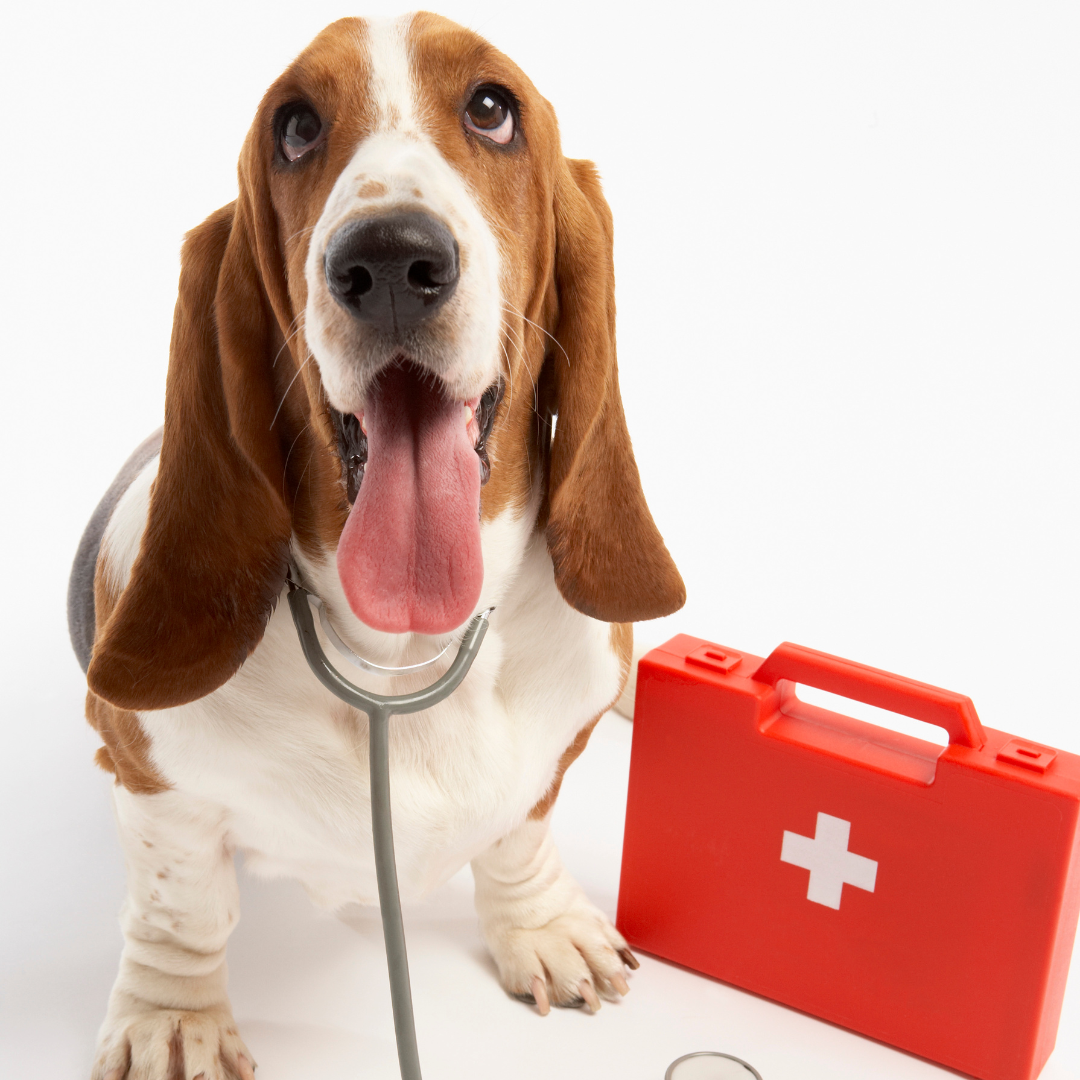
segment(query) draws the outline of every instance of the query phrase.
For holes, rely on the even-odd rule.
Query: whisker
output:
[[[538,324],[527,317],[524,313],[517,310],[504,301],[504,305],[511,313],[515,314],[534,327],[547,337],[560,349],[567,361],[568,366],[570,366],[570,358],[561,344],[555,337]]]
[[[289,342],[305,327],[301,326],[296,326],[295,331],[294,329],[285,340],[281,348],[276,355],[272,364],[272,368],[276,367],[276,364],[281,354],[289,344]],[[300,320],[304,319],[304,313],[300,311],[288,326],[291,328]]]
[[[310,455],[303,471],[298,479],[293,501],[292,508],[295,508],[295,501],[301,488],[302,482],[310,465],[316,451],[313,449]],[[309,493],[309,503],[310,501],[310,491]]]
[[[532,373],[524,354],[524,338],[515,333],[512,341],[515,351],[516,356],[522,361],[532,379]],[[513,333],[515,328],[507,326],[507,329]],[[508,360],[508,367],[512,367],[512,363]]]
[[[286,239],[285,243],[287,244],[296,238],[304,234],[313,232],[317,226],[314,225],[309,227],[299,230]]]
[[[504,327],[510,332],[514,334],[514,342],[515,352],[525,366],[535,387],[536,380],[529,365],[524,348],[524,339],[509,323],[504,323]],[[504,344],[503,353],[507,360],[508,371],[511,372],[511,405],[512,403],[512,366]],[[537,408],[534,394],[533,403],[530,410],[539,417],[541,414]]]
[[[525,340],[523,334],[517,334],[514,328],[508,326],[508,329],[514,331],[519,343],[517,347],[517,353],[529,374],[530,378],[535,382],[535,378],[528,363],[525,352]]]
[[[271,423],[269,431],[272,429],[284,404],[289,392],[299,376],[307,365],[313,358],[313,354],[309,352],[308,356],[300,366],[287,387],[278,406]]]
[[[513,384],[512,365],[506,347],[505,341],[500,340],[500,346],[506,363],[508,378],[510,385],[508,408],[508,412],[512,409],[513,401]]]
[[[283,468],[283,488],[282,494],[285,498],[285,488],[287,469],[291,455],[299,439],[311,425],[310,420],[300,431],[294,439],[290,447],[285,460]]]

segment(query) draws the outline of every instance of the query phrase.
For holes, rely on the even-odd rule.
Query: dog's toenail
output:
[[[598,1012],[601,1006],[600,1000],[590,981],[586,979],[580,983],[579,988],[582,997],[593,1013]]]
[[[532,985],[533,997],[541,1016],[546,1016],[550,1011],[550,1004],[544,980],[537,976],[533,979]]]

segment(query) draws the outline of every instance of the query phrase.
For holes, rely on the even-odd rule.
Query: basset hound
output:
[[[239,915],[233,852],[258,874],[299,878],[319,906],[377,902],[369,809],[366,719],[326,691],[307,668],[283,595],[290,566],[322,601],[337,634],[357,652],[383,665],[415,664],[436,654],[479,611],[493,606],[489,635],[462,687],[438,707],[392,721],[391,766],[397,861],[403,896],[420,896],[471,862],[480,927],[507,992],[538,1007],[590,1005],[628,990],[624,965],[637,966],[623,938],[565,871],[548,829],[563,774],[627,681],[632,622],[668,614],[683,604],[685,588],[646,506],[624,418],[616,369],[611,217],[592,164],[563,158],[553,109],[516,65],[472,32],[423,12],[389,21],[339,20],[320,34],[265,94],[239,157],[239,197],[185,237],[161,432],[139,447],[95,513],[76,558],[68,607],[73,640],[88,677],[87,717],[104,742],[96,761],[115,775],[114,800],[128,876],[122,961],[101,1032],[93,1080],[252,1077],[253,1060],[236,1030],[225,988],[225,943]],[[366,680],[377,693],[407,693],[433,681],[441,670]]]

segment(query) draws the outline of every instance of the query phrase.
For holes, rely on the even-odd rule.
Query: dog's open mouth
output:
[[[371,627],[388,632],[446,633],[465,622],[476,607],[483,579],[479,519],[480,489],[490,470],[486,446],[501,393],[499,382],[471,401],[454,400],[446,394],[441,381],[409,362],[384,370],[369,393],[363,414],[338,417],[339,445],[351,509],[338,546],[337,565],[344,592],[355,615]]]

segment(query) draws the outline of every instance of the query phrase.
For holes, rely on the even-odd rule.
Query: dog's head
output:
[[[476,35],[436,16],[421,14],[383,24],[344,19],[321,33],[267,92],[241,153],[238,196],[185,240],[168,375],[164,437],[146,532],[127,587],[96,640],[88,679],[96,694],[127,708],[159,708],[194,700],[222,685],[256,646],[284,582],[292,539],[315,557],[335,554],[343,589],[355,614],[371,627],[392,632],[445,633],[472,616],[481,585],[480,522],[508,509],[522,512],[537,505],[561,594],[572,607],[601,620],[624,622],[666,615],[683,604],[684,587],[645,505],[620,400],[615,355],[611,217],[591,163],[563,158],[554,112],[516,65]]]

